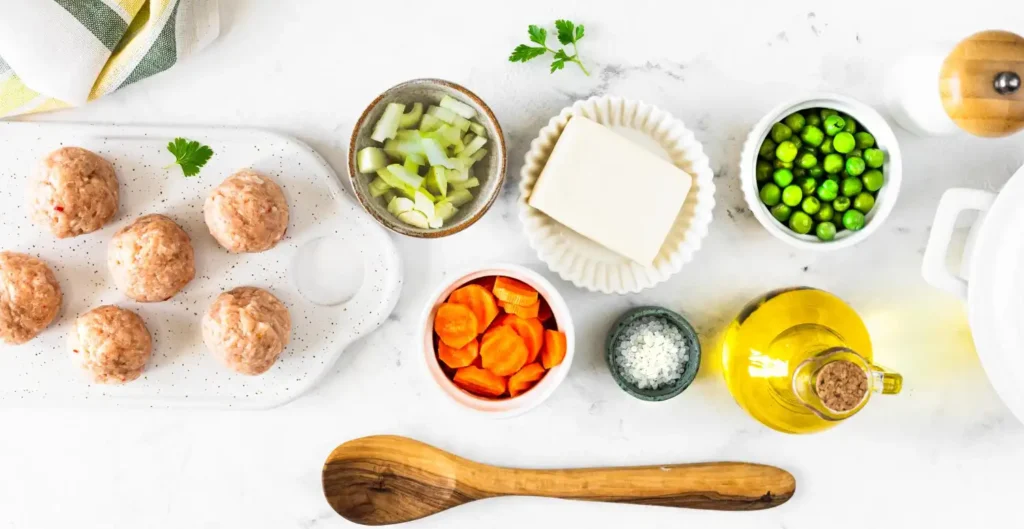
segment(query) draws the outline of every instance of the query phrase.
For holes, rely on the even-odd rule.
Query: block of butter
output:
[[[528,204],[569,228],[617,253],[645,266],[653,263],[678,215],[692,184],[692,179],[686,172],[602,125],[580,116],[574,116],[569,121],[558,140],[533,190]]]

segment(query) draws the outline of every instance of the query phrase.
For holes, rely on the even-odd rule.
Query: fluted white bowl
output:
[[[595,96],[566,107],[543,128],[527,153],[521,173],[519,205],[520,217],[530,244],[552,271],[581,288],[597,292],[622,294],[639,292],[666,280],[681,269],[698,251],[711,223],[715,188],[709,160],[693,133],[682,122],[661,109],[643,102],[611,96]],[[604,248],[556,221],[528,204],[534,186],[567,122],[574,115],[582,116],[609,127],[687,172],[694,181],[682,208],[653,265],[644,266]],[[627,174],[622,185],[628,186]]]

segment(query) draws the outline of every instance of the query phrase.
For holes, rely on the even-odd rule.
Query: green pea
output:
[[[817,187],[817,181],[813,178],[808,177],[802,179],[798,181],[798,185],[805,196],[809,196],[814,194]]]
[[[776,149],[776,158],[785,162],[793,162],[797,156],[798,148],[792,141],[782,141]]]
[[[852,157],[846,159],[845,165],[846,173],[851,176],[858,176],[865,172],[865,163],[863,159],[858,157]]]
[[[817,194],[820,199],[827,202],[833,201],[838,197],[839,185],[835,180],[826,180],[820,184],[817,189]]]
[[[812,126],[819,127],[823,124],[820,116],[812,111],[810,111],[805,114],[806,126]]]
[[[833,148],[833,141],[831,137],[825,137],[820,147],[820,151],[826,154],[830,154],[835,152]]]
[[[801,209],[809,215],[814,215],[819,211],[821,207],[821,203],[816,197],[812,196],[806,196],[801,203]]]
[[[849,153],[855,148],[856,142],[852,134],[845,132],[840,132],[833,137],[833,147],[836,152],[843,154]],[[778,150],[776,154],[778,157]]]
[[[864,214],[856,210],[848,210],[843,215],[842,222],[844,227],[852,231],[860,231],[864,226],[866,221]]]
[[[846,211],[852,206],[851,200],[847,197],[843,196],[839,196],[833,201],[832,205],[836,213],[841,213]]]
[[[825,173],[824,169],[820,164],[808,169],[808,176],[816,178],[822,177]]]
[[[816,236],[821,240],[826,242],[833,240],[836,234],[836,226],[830,221],[823,221],[818,224],[816,228]]]
[[[806,121],[803,115],[799,113],[793,113],[786,117],[783,121],[791,130],[795,132],[799,132],[805,125]]]
[[[794,176],[791,170],[787,169],[776,169],[773,174],[773,180],[780,188],[784,188],[792,183],[794,179]]]
[[[838,112],[832,109],[822,108],[824,109],[820,109],[819,114],[822,120],[826,120],[829,116],[836,115],[838,115]]]
[[[770,160],[774,159],[775,150],[778,144],[770,138],[766,138],[762,143],[759,150],[759,155]]]
[[[869,148],[864,150],[864,158],[868,167],[877,169],[883,166],[885,157],[882,150],[874,148]]]
[[[825,133],[817,126],[808,124],[802,129],[800,136],[804,143],[811,146],[816,147],[820,146],[825,139]]]
[[[807,176],[807,170],[801,167],[794,167],[792,170],[794,177],[798,178],[802,178]]]
[[[763,203],[768,206],[773,206],[779,203],[782,193],[779,187],[773,183],[766,183],[761,189],[759,195]]]
[[[796,163],[800,167],[807,169],[816,166],[818,161],[817,158],[814,154],[808,153],[803,153],[798,159]]]
[[[884,184],[884,176],[882,172],[876,169],[873,169],[866,172],[862,177],[863,184],[866,189],[871,192],[876,192],[882,188]]]
[[[819,221],[825,222],[830,221],[834,218],[834,210],[831,205],[826,203],[827,204],[822,204],[820,209],[814,217]]]
[[[758,160],[756,163],[756,168],[755,172],[757,181],[762,182],[767,180],[772,177],[773,171],[772,164],[764,160]]]
[[[861,180],[855,177],[848,177],[843,179],[840,186],[841,188],[842,195],[848,197],[852,197],[856,196],[862,192],[863,188]]]
[[[852,134],[856,132],[857,128],[857,124],[855,120],[851,117],[845,114],[841,114],[845,122],[844,131]]]
[[[831,174],[836,174],[843,170],[845,164],[842,155],[832,153],[826,156],[823,163],[825,172]]]
[[[784,188],[782,192],[782,202],[788,206],[795,207],[799,205],[803,198],[801,187],[795,185],[791,185]]]
[[[845,120],[841,117],[837,115],[831,115],[824,119],[824,129],[826,134],[830,136],[834,136],[840,132],[842,132],[846,124]]]
[[[795,232],[801,234],[806,234],[810,232],[813,225],[813,221],[810,216],[802,211],[795,211],[790,218],[788,225]]]
[[[860,148],[856,148],[847,153],[846,154],[847,158],[853,157],[862,158],[863,158],[863,152]]]
[[[775,123],[771,130],[771,138],[777,143],[781,143],[791,138],[793,133],[792,129],[783,123]]]
[[[794,167],[793,162],[788,162],[776,159],[774,162],[774,167],[778,169],[784,168],[787,169],[793,169]]]
[[[861,149],[865,149],[873,147],[875,144],[875,139],[873,135],[868,132],[862,131],[854,134],[856,141],[857,147]]]
[[[856,197],[853,201],[853,208],[862,213],[867,214],[873,207],[875,203],[875,199],[870,193],[862,192],[856,196]]]
[[[790,207],[784,204],[780,203],[770,208],[770,212],[775,219],[782,223],[786,223],[789,218],[792,211]]]

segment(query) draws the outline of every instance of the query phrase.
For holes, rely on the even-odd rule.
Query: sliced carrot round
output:
[[[499,376],[509,376],[520,370],[526,363],[529,353],[524,340],[509,326],[497,326],[486,332],[481,342],[480,351],[482,366]]]
[[[545,376],[546,371],[540,363],[531,363],[526,365],[519,371],[510,377],[508,381],[508,390],[511,397],[515,397],[525,392],[534,386],[540,380]]]
[[[480,333],[487,328],[499,313],[497,302],[491,292],[477,284],[469,284],[454,291],[450,296],[447,302],[464,305],[472,310],[477,318]]]
[[[514,314],[522,318],[537,318],[539,314],[540,304],[539,300],[530,305],[521,305],[505,302],[500,303],[501,308],[510,314]]]
[[[539,300],[539,295],[537,291],[525,283],[508,277],[499,276],[495,279],[495,283],[493,289],[494,295],[501,301],[517,305],[527,306],[535,303]]]
[[[453,380],[460,387],[472,393],[483,396],[490,397],[498,397],[502,395],[506,392],[506,379],[496,375],[488,370],[472,366],[468,366],[457,370]]]
[[[438,359],[451,368],[455,369],[465,367],[470,365],[475,361],[478,356],[479,346],[478,341],[474,339],[462,348],[454,348],[441,341],[438,344]]]
[[[544,348],[542,352],[541,357],[544,368],[550,369],[562,363],[566,355],[567,347],[566,338],[565,334],[559,331],[545,330],[544,337]]]
[[[438,307],[435,318],[434,329],[441,341],[454,348],[462,348],[475,339],[478,334],[478,323],[475,315],[472,310],[462,304],[444,303]]]
[[[543,336],[545,330],[540,320],[533,318],[522,318],[514,314],[506,314],[501,320],[500,324],[510,326],[524,341],[528,350],[527,364],[534,362],[542,349],[544,337]]]

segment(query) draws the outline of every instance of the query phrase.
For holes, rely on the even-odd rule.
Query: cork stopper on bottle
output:
[[[827,364],[818,371],[815,381],[815,391],[822,403],[827,409],[839,413],[845,413],[855,408],[862,402],[868,391],[868,382],[867,375],[862,368],[852,362],[845,360],[837,360]]]

